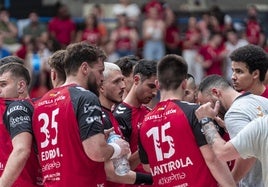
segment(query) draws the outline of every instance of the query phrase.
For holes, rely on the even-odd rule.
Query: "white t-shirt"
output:
[[[268,114],[268,99],[261,96],[256,95],[248,93],[244,93],[244,94],[235,99],[231,106],[227,112],[224,117],[224,121],[227,129],[229,133],[231,139],[235,137],[240,131],[248,125],[248,123],[257,118]],[[254,165],[245,177],[239,182],[239,186],[243,186],[241,187],[247,186],[262,187],[264,186],[262,180],[262,173],[261,164],[259,160],[257,160]]]
[[[229,141],[234,145],[235,149],[239,152],[240,156],[243,158],[255,157],[260,160],[262,167],[262,175],[265,186],[267,186],[268,187],[268,115],[265,116],[261,118],[258,118],[249,123],[244,129],[237,134],[238,135]]]
[[[134,4],[130,4],[127,6],[121,5],[123,4],[118,4],[114,5],[113,10],[114,15],[126,14],[128,16],[126,17],[133,18],[137,18],[140,14],[140,9],[137,5],[133,3]]]

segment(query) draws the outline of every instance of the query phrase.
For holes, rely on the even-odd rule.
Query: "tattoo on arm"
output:
[[[202,128],[204,132],[205,137],[209,145],[210,144],[212,145],[214,142],[216,138],[218,133],[214,126],[215,125],[207,124],[203,126],[202,127]]]

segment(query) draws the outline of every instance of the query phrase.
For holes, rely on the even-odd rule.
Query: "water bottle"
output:
[[[117,158],[112,159],[113,164],[115,172],[118,176],[123,176],[127,174],[130,170],[129,161],[128,163],[127,155],[124,155],[124,156]],[[111,131],[107,140],[107,143],[112,143],[116,141],[116,140],[121,138],[120,135],[116,134],[113,130],[112,133]]]

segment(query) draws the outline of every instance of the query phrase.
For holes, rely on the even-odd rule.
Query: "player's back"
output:
[[[41,165],[45,183],[45,185],[52,186],[78,186],[82,187],[91,185],[96,187],[98,185],[105,186],[106,179],[104,169],[104,164],[100,162],[95,162],[88,158],[83,148],[82,141],[89,137],[89,133],[88,129],[82,129],[95,121],[101,121],[101,117],[98,116],[94,117],[94,112],[97,107],[101,108],[98,104],[98,98],[91,92],[75,85],[69,85],[51,90],[35,103],[35,110],[33,118],[35,124],[34,131],[36,137]],[[94,132],[95,129],[92,129],[94,133],[99,133],[99,128]]]

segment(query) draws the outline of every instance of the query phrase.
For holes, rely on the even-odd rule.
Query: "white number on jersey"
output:
[[[57,143],[58,128],[58,124],[55,120],[56,114],[57,116],[59,112],[59,108],[56,109],[52,111],[51,119],[49,119],[49,115],[46,113],[41,113],[38,117],[38,121],[43,121],[43,125],[40,129],[41,133],[44,133],[45,135],[45,139],[42,143],[41,141],[41,148],[44,148],[48,146],[50,142],[50,140],[52,145],[56,145]],[[55,136],[54,138],[50,137],[50,133],[48,129],[49,125],[50,124],[52,129],[55,129]]]
[[[167,135],[166,134],[166,130],[170,128],[170,122],[168,122],[163,125],[164,126],[158,127],[154,127],[152,128],[146,133],[147,137],[153,136],[154,145],[155,149],[156,157],[157,157],[157,161],[161,161],[166,158],[169,158],[174,155],[175,151],[174,146],[173,139],[171,136]],[[161,148],[161,143],[164,143],[167,142],[169,146],[169,151],[165,153],[164,154]],[[160,143],[160,136],[162,141]]]

